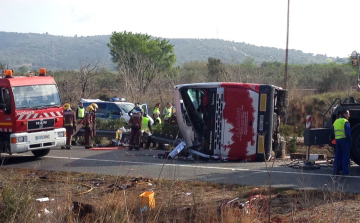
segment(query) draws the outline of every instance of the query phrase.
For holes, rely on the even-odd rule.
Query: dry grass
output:
[[[247,208],[239,209],[239,204],[247,201],[253,188],[236,185],[226,185],[213,183],[160,180],[152,180],[138,177],[137,182],[132,182],[132,178],[87,174],[21,170],[1,167],[0,172],[1,179],[0,188],[0,222],[102,222],[230,222],[267,222],[266,204],[265,199],[269,201],[269,193],[272,197],[271,210],[271,222],[295,222],[299,221],[314,222],[356,222],[360,220],[359,195],[344,194],[340,191],[310,190],[272,189],[271,193],[267,188],[262,188],[264,199],[253,200]],[[141,213],[138,196],[145,191],[155,191],[156,207],[152,210]],[[35,198],[48,197],[55,200],[38,203]],[[236,197],[240,198],[226,206],[226,202]],[[121,189],[124,185],[129,185],[126,190]],[[87,192],[90,186],[94,190]],[[46,213],[45,208],[51,213]]]

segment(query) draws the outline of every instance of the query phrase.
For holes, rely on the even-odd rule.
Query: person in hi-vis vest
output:
[[[76,118],[78,122],[78,123],[82,121],[83,121],[83,120],[85,113],[85,108],[83,107],[83,103],[81,102],[79,102],[76,112]]]
[[[340,112],[341,116],[334,123],[333,128],[334,134],[336,141],[336,147],[335,152],[334,165],[333,174],[336,175],[342,174],[343,175],[349,175],[350,150],[351,142],[351,133],[350,124],[348,120],[350,118],[350,114],[348,110],[344,110]]]
[[[164,122],[168,122],[170,118],[172,115],[172,107],[171,103],[167,103],[167,105],[163,110],[163,118]]]

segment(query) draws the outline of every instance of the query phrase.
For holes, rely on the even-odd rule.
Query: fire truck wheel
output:
[[[350,152],[351,158],[356,164],[360,165],[360,124],[357,125],[351,129],[352,135],[352,142]]]
[[[32,152],[35,157],[41,157],[45,156],[49,153],[50,149],[44,149],[40,150],[33,150]]]

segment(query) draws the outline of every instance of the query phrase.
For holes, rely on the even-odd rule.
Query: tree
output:
[[[29,68],[26,66],[20,66],[18,69],[21,74],[24,74],[28,72]]]
[[[110,43],[108,43],[113,62],[117,64],[117,69],[130,93],[136,97],[133,99],[140,99],[138,93],[139,92],[144,95],[147,91],[154,78],[158,76],[162,72],[167,72],[171,70],[176,61],[173,45],[169,44],[169,41],[165,39],[153,38],[146,34],[135,34],[125,31],[121,33],[114,32],[110,38]]]
[[[216,58],[209,57],[208,59],[208,63],[207,65],[208,69],[208,73],[212,81],[220,81],[220,80],[222,76],[225,72],[225,70],[223,64],[220,59],[216,59]]]
[[[80,62],[80,71],[72,71],[66,72],[61,76],[63,76],[62,85],[60,85],[60,89],[63,101],[68,102],[72,104],[76,103],[82,99],[80,98],[90,98],[99,92],[99,87],[96,78],[99,76],[104,75],[107,71],[101,68],[99,60],[93,63],[86,61]]]
[[[249,56],[247,56],[244,60],[242,64],[247,67],[256,67],[255,60],[255,59]]]

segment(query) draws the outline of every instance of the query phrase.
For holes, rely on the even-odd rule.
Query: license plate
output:
[[[264,116],[265,115],[260,115],[259,129],[260,132],[264,131],[263,130]]]
[[[36,136],[35,139],[37,140],[50,139],[50,135],[44,135],[40,136]]]

